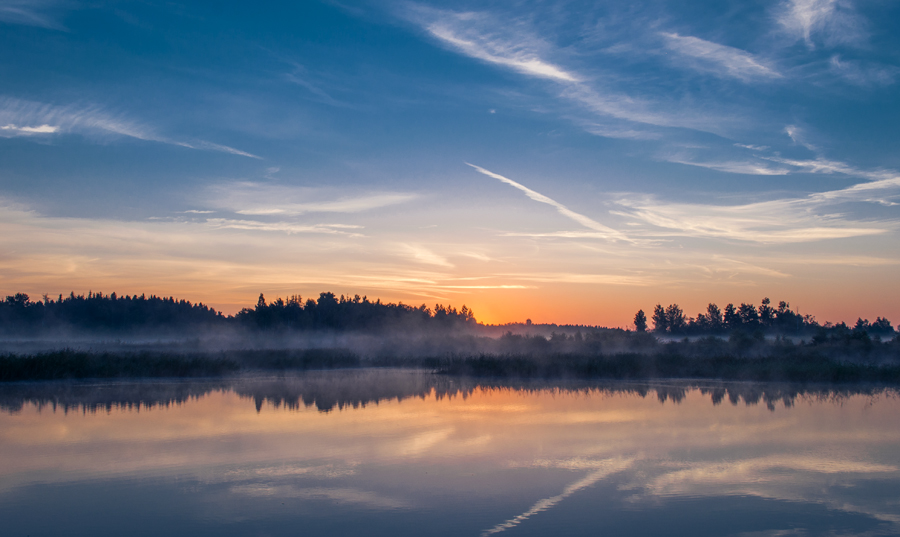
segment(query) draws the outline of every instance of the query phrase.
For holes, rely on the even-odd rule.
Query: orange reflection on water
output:
[[[744,458],[790,454],[791,466],[856,471],[871,463],[873,468],[888,468],[866,457],[873,445],[900,444],[900,403],[893,397],[850,396],[835,403],[800,399],[792,406],[770,411],[764,404],[711,404],[710,396],[691,389],[680,402],[661,403],[652,391],[646,398],[630,393],[593,389],[569,391],[555,388],[531,391],[478,387],[467,393],[438,397],[433,389],[422,397],[387,400],[325,412],[301,405],[296,410],[266,402],[258,412],[252,400],[225,388],[179,404],[136,409],[114,407],[108,412],[68,412],[27,404],[18,412],[0,414],[0,479],[35,471],[51,471],[57,480],[69,474],[189,471],[209,465],[258,463],[288,460],[334,459],[359,463],[393,463],[422,458],[434,462],[465,459],[485,459],[496,465],[520,466],[622,457],[662,459],[676,453],[739,448]]]
[[[33,393],[18,400],[0,391],[7,412],[0,414],[0,507],[35,487],[92,486],[99,491],[110,482],[147,482],[158,478],[174,487],[169,494],[186,501],[181,483],[190,483],[208,520],[235,523],[291,501],[297,510],[312,501],[328,520],[349,510],[440,513],[457,521],[454,509],[480,509],[482,517],[473,521],[484,536],[538,523],[578,498],[603,490],[601,503],[649,513],[671,498],[755,498],[794,505],[816,506],[888,525],[889,532],[900,529],[900,508],[879,487],[900,482],[900,401],[893,391],[875,390],[874,394],[794,391],[741,383],[701,387],[675,383],[535,386],[492,385],[412,371],[326,371],[279,379],[251,379],[205,384],[160,384],[157,397],[151,384],[112,384],[73,390],[71,385],[59,385],[62,395]],[[144,405],[130,406],[129,393],[142,389]],[[588,521],[595,508],[577,515]],[[140,513],[141,503],[126,507]],[[322,502],[336,506],[322,512]]]

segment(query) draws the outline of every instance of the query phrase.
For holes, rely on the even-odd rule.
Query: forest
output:
[[[655,307],[649,321],[643,311],[638,311],[630,329],[591,326],[519,323],[483,325],[469,308],[415,306],[323,292],[314,300],[293,296],[268,302],[261,293],[256,305],[229,317],[204,304],[155,296],[92,293],[34,300],[22,293],[7,297],[0,305],[0,381],[85,378],[214,377],[298,370],[371,367],[408,367],[455,375],[506,378],[597,378],[617,379],[692,378],[840,383],[857,382],[900,383],[900,339],[887,318],[858,319],[855,324],[819,322],[812,316],[796,314],[784,300],[774,307],[767,297],[757,306],[728,304],[722,311],[714,303],[695,317],[688,317],[677,304]]]
[[[8,296],[0,304],[0,334],[37,334],[61,329],[94,333],[136,333],[158,331],[192,331],[216,327],[245,329],[253,331],[302,331],[313,330],[381,332],[395,330],[467,330],[475,334],[486,327],[477,321],[473,311],[463,304],[461,309],[437,304],[432,307],[370,301],[368,297],[337,295],[331,292],[322,292],[317,299],[304,299],[296,295],[267,302],[261,293],[254,308],[244,308],[234,316],[227,316],[204,304],[153,295],[121,295],[89,292],[86,296],[73,293],[55,298],[45,295],[38,301],[23,293]],[[860,318],[852,325],[841,322],[820,324],[814,316],[796,314],[784,300],[773,306],[769,298],[763,298],[759,306],[743,303],[738,306],[728,303],[723,310],[713,303],[694,317],[687,316],[678,304],[656,305],[649,319],[642,309],[633,318],[633,330],[638,333],[649,332],[662,337],[677,337],[730,334],[737,331],[749,334],[810,336],[860,334],[881,338],[894,336],[895,330],[888,318],[878,317],[873,321]],[[587,332],[605,329],[597,326],[533,325],[529,322],[500,325],[484,332],[496,333],[496,328],[507,328],[516,333],[542,333],[541,327],[558,328],[560,332],[572,335],[577,331]]]
[[[19,293],[7,297],[0,305],[0,334],[37,334],[61,329],[94,333],[119,333],[134,334],[163,331],[188,332],[219,327],[262,331],[297,330],[380,331],[407,328],[419,329],[454,328],[476,324],[473,312],[464,305],[460,310],[438,304],[433,309],[423,305],[418,307],[370,300],[366,297],[337,297],[331,292],[320,293],[318,300],[308,299],[304,302],[299,295],[267,302],[261,293],[254,308],[245,308],[233,316],[227,316],[206,305],[168,297],[108,294],[89,292],[87,296],[71,294],[66,297],[60,295],[55,299],[45,295],[42,300],[32,301],[27,294]]]
[[[842,334],[847,332],[866,333],[872,336],[884,337],[893,335],[894,329],[889,320],[879,316],[872,323],[867,319],[858,318],[852,327],[843,322],[819,324],[813,315],[801,315],[791,310],[789,303],[781,300],[775,308],[769,298],[764,298],[758,307],[745,303],[736,306],[730,302],[722,311],[715,303],[708,304],[706,312],[698,313],[696,317],[688,317],[677,304],[672,304],[667,307],[657,304],[652,312],[653,333],[679,336],[721,334],[737,331],[788,334],[832,333]],[[647,317],[643,310],[639,310],[634,317],[635,330],[641,333],[648,330]]]

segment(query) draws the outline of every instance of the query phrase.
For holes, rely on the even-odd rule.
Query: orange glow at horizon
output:
[[[356,294],[384,302],[400,302],[415,306],[423,304],[430,308],[438,304],[460,308],[464,305],[475,311],[476,320],[487,325],[523,323],[530,318],[534,324],[562,324],[631,328],[634,314],[641,308],[649,317],[655,304],[679,304],[688,317],[704,311],[710,301],[722,307],[729,303],[737,305],[744,302],[758,306],[763,297],[769,297],[775,305],[780,300],[786,300],[795,312],[813,315],[821,323],[827,321],[853,324],[858,317],[873,321],[878,316],[888,318],[895,326],[900,320],[900,299],[893,296],[897,292],[882,292],[866,289],[864,282],[851,283],[825,296],[810,285],[768,290],[757,287],[739,289],[711,287],[705,290],[690,288],[662,290],[655,288],[623,286],[585,286],[573,284],[549,284],[536,289],[487,289],[452,293],[445,297],[427,296],[406,291],[393,292],[376,289],[352,289],[337,285],[305,286],[299,290],[289,290],[283,285],[259,285],[259,291],[242,288],[221,289],[212,284],[204,286],[171,282],[172,286],[156,285],[140,285],[115,279],[103,284],[87,285],[85,289],[67,289],[61,293],[65,298],[72,292],[85,295],[90,291],[108,294],[115,291],[118,296],[147,294],[204,303],[230,316],[244,308],[254,307],[261,292],[268,302],[300,294],[304,301],[318,298],[319,293],[328,291],[351,297]],[[39,300],[45,292],[54,301],[61,292],[48,292],[43,287],[35,289],[10,289],[4,293],[26,292],[32,300]],[[859,301],[864,301],[870,305],[863,308]]]
[[[852,252],[857,244],[849,241],[817,251],[813,246],[748,250],[732,245],[728,259],[713,246],[701,250],[619,243],[555,242],[486,234],[479,228],[452,228],[423,237],[398,234],[397,229],[410,229],[409,220],[435,219],[458,220],[456,213],[440,215],[423,206],[414,211],[358,221],[372,229],[370,238],[304,235],[215,228],[208,224],[177,221],[112,222],[101,220],[44,217],[24,209],[9,209],[0,216],[5,256],[0,261],[0,294],[27,293],[33,298],[91,292],[168,296],[208,304],[230,315],[255,304],[261,292],[268,300],[298,294],[311,299],[326,291],[431,307],[437,303],[474,309],[477,320],[487,324],[525,322],[630,327],[636,311],[650,312],[655,304],[679,304],[689,317],[705,310],[708,302],[758,305],[763,297],[790,302],[794,311],[815,316],[818,321],[854,323],[858,317],[874,320],[878,315],[900,323],[900,286],[896,285],[896,252],[884,251],[881,258]],[[517,202],[502,215],[511,222],[524,217]]]

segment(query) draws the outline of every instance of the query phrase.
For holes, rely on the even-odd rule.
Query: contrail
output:
[[[470,166],[480,173],[496,179],[524,192],[532,200],[550,205],[556,208],[559,213],[576,222],[605,236],[604,238],[620,240],[629,240],[621,232],[606,226],[586,216],[575,212],[558,202],[508,178],[485,169],[473,164],[466,162],[466,164]]]
[[[574,493],[590,486],[610,475],[626,469],[632,465],[633,459],[626,460],[611,460],[603,461],[602,467],[565,488],[561,494],[540,500],[533,505],[529,510],[515,517],[482,532],[482,537],[486,537],[493,534],[499,533],[518,525],[532,516],[536,514],[551,508]]]

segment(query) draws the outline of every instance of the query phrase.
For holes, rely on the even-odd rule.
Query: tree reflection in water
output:
[[[897,534],[900,530],[900,399],[893,388],[870,386],[808,386],[706,381],[611,382],[487,380],[394,369],[351,370],[201,381],[6,384],[0,388],[0,508],[6,534],[133,534],[135,519],[148,520],[144,534],[177,533],[187,527],[215,535],[295,535],[298,527],[312,534],[343,534],[432,535],[525,534],[683,534],[687,535],[768,534]],[[66,516],[43,517],[48,501]]]

